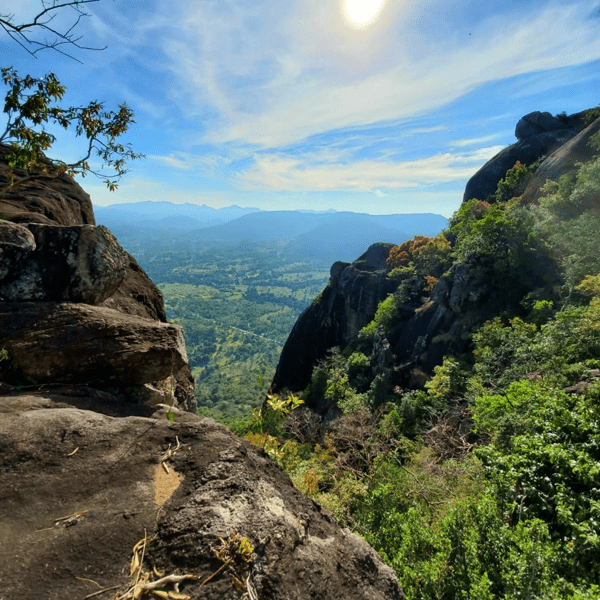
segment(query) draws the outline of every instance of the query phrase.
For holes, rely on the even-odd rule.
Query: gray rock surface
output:
[[[166,407],[150,415],[149,408],[112,403],[106,394],[83,395],[80,390],[58,389],[30,395],[0,396],[0,515],[0,578],[3,597],[19,600],[80,600],[95,592],[107,590],[101,597],[112,598],[132,588],[129,573],[133,545],[147,538],[141,570],[155,581],[160,576],[189,575],[197,577],[183,582],[180,589],[193,600],[239,600],[244,590],[237,591],[230,575],[235,575],[262,600],[401,600],[403,596],[394,573],[362,539],[337,525],[331,514],[295,490],[289,478],[265,454],[211,420],[175,410],[173,423],[166,419]],[[225,567],[215,553],[230,536],[236,537],[232,562]],[[239,564],[239,539],[245,537],[254,548],[250,562]],[[173,454],[166,462],[169,475],[159,462],[170,448]]]
[[[112,234],[104,227],[95,227],[91,199],[71,178],[63,176],[53,179],[46,177],[36,178],[8,189],[7,146],[0,145],[0,305],[0,323],[14,318],[11,336],[0,327],[0,337],[8,348],[31,348],[28,353],[39,358],[41,366],[35,367],[26,355],[21,355],[16,368],[0,370],[0,383],[49,382],[57,378],[104,387],[109,384],[120,390],[122,401],[153,402],[161,399],[195,412],[194,382],[185,354],[180,330],[176,328],[160,328],[156,322],[165,324],[167,320],[162,294],[134,259],[124,251]],[[27,333],[22,326],[33,311],[41,317],[48,328],[42,332],[36,325]],[[94,357],[84,353],[97,352],[103,358],[93,367]],[[14,302],[23,302],[23,316],[14,310]],[[103,307],[104,312],[85,309],[84,304]],[[63,302],[69,305],[50,308],[49,302]],[[106,352],[116,352],[114,360],[108,360]],[[69,359],[75,366],[75,373],[69,373]],[[34,309],[26,303],[32,301],[40,304]],[[37,345],[33,340],[31,331],[38,335]],[[148,379],[148,373],[154,373],[158,379]],[[17,179],[26,173],[17,170]],[[77,321],[68,323],[69,315]]]
[[[544,160],[529,183],[523,195],[523,201],[528,202],[533,202],[546,194],[542,189],[548,180],[556,181],[563,175],[575,174],[578,169],[578,164],[589,161],[599,151],[590,142],[590,138],[600,130],[600,119],[598,119],[559,148]]]
[[[80,302],[96,305],[113,295],[123,280],[128,263],[127,255],[107,228],[89,225],[59,226],[29,223],[18,227],[27,228],[34,238],[34,246],[20,256],[13,255],[12,260],[5,263],[3,271],[8,271],[0,279],[0,299],[7,301],[24,301],[35,300]]]
[[[0,286],[3,279],[13,270],[15,265],[21,262],[23,258],[33,251],[36,247],[35,239],[32,233],[24,226],[4,220],[0,220]],[[2,294],[0,291],[0,298]]]
[[[154,321],[120,313],[111,309],[83,304],[43,302],[2,302],[0,306],[0,348],[5,348],[27,382],[32,383],[70,382],[111,384],[123,386],[157,382],[177,373],[187,362],[183,332],[179,326]]]
[[[547,112],[535,111],[526,115],[519,120],[516,126],[515,133],[515,137],[520,141],[530,136],[539,134],[544,132],[553,131],[564,128],[564,123],[556,117]]]
[[[11,221],[22,223],[37,223],[69,226],[70,225],[95,224],[92,202],[89,195],[70,177],[64,175],[56,179],[40,178],[31,180],[14,188],[4,191],[0,197],[0,217],[4,218],[9,217]],[[5,158],[9,149],[6,145],[0,144],[0,190],[9,184],[8,169]],[[17,177],[25,176],[24,171],[16,170]]]
[[[569,128],[543,132],[531,135],[503,150],[487,162],[467,183],[462,201],[467,201],[474,198],[481,200],[488,200],[491,195],[495,193],[499,181],[505,177],[507,170],[513,167],[517,161],[525,165],[530,165],[542,157],[549,154],[571,139],[577,134],[577,130]]]

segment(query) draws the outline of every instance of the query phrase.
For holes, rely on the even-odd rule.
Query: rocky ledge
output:
[[[162,579],[155,587],[194,600],[254,599],[391,600],[404,598],[394,573],[361,538],[339,527],[331,514],[297,491],[288,477],[261,450],[241,440],[214,421],[164,406],[154,408],[116,403],[108,395],[73,386],[0,397],[0,540],[0,584],[3,597],[17,599],[69,600],[90,597],[131,599],[138,580],[138,598],[150,598],[153,584]]]

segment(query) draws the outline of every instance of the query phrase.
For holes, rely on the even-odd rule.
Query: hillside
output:
[[[269,244],[278,243],[290,259],[324,261],[328,263],[338,260],[351,261],[373,242],[388,241],[394,243],[408,239],[417,234],[435,235],[447,225],[447,219],[439,215],[425,214],[378,215],[344,212],[315,213],[299,211],[261,211],[231,207],[220,209],[184,204],[141,202],[140,203],[96,208],[98,223],[108,226],[126,247],[143,248],[148,237],[164,245],[174,240],[179,247],[185,239],[187,246],[216,248],[252,243]],[[220,224],[214,225],[215,220],[222,220]]]
[[[420,235],[400,245],[376,244],[352,263],[334,264],[331,279],[316,302],[301,315],[284,347],[273,384],[276,395],[267,399],[260,416],[237,429],[276,458],[298,487],[331,509],[340,522],[363,535],[395,570],[408,598],[549,598],[596,599],[600,590],[600,411],[600,259],[600,121],[597,110],[569,117],[526,115],[517,126],[518,142],[495,157],[468,183],[467,190],[480,189],[482,197],[467,197],[442,234],[432,237]],[[535,160],[530,166],[519,161],[521,151]],[[516,161],[502,171],[507,155]],[[535,128],[543,121],[550,129]]]
[[[189,230],[205,228],[221,224],[258,210],[251,208],[244,208],[233,206],[217,209],[208,206],[188,203],[176,204],[169,202],[145,202],[116,204],[108,206],[95,206],[94,211],[97,222],[110,228],[123,226],[139,228],[160,229],[168,228]]]

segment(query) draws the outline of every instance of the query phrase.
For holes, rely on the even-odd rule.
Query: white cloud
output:
[[[320,155],[315,155],[299,158],[278,154],[256,155],[253,167],[237,175],[237,182],[242,189],[259,189],[283,191],[328,191],[339,190],[372,191],[381,194],[381,189],[390,190],[439,184],[468,179],[478,167],[501,150],[503,146],[494,146],[460,154],[442,153],[425,158],[400,162],[395,162],[388,160],[360,160],[349,163],[319,161]]]
[[[451,147],[462,147],[473,146],[488,143],[498,139],[502,137],[502,132],[476,138],[469,138],[453,140],[447,143]]]

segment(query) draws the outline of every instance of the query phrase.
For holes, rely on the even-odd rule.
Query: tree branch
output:
[[[52,6],[46,6],[45,0],[42,0],[42,4],[45,8],[41,11],[29,22],[14,24],[14,14],[0,14],[0,27],[18,44],[34,57],[41,50],[50,49],[79,62],[77,58],[58,48],[63,45],[68,44],[83,50],[103,50],[107,47],[99,48],[85,46],[79,43],[82,37],[73,38],[73,31],[79,23],[82,17],[89,16],[89,13],[84,12],[80,6],[101,1],[99,0],[75,0],[68,2],[60,2],[53,0]],[[66,31],[62,33],[50,24],[56,16],[56,11],[69,7],[73,8],[79,14],[76,20]],[[29,32],[38,32],[36,31],[46,32],[55,36],[55,40],[45,40],[41,41],[31,36]]]

